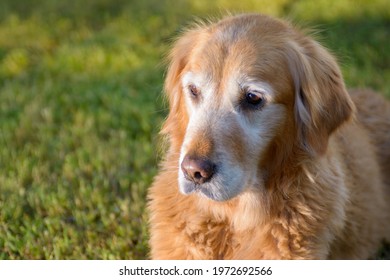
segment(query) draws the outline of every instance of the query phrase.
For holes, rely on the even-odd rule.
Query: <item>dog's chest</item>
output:
[[[275,252],[275,250],[270,248],[264,242],[267,238],[258,231],[248,231],[236,232],[226,224],[207,221],[201,224],[196,225],[188,222],[182,232],[185,236],[187,250],[188,254],[187,259],[252,259],[275,258],[270,256],[266,256],[262,248],[268,247],[268,252]]]

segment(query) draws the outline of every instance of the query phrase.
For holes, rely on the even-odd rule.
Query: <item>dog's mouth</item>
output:
[[[209,199],[216,201],[225,201],[230,199],[232,197],[230,197],[226,194],[225,193],[220,191],[216,191],[215,188],[211,182],[203,184],[196,184],[188,180],[185,181],[180,184],[180,189],[183,194],[188,195],[195,193],[202,195]]]
[[[181,183],[180,185],[180,189],[183,194],[188,195],[195,193],[202,195],[212,200],[219,201],[224,201],[228,200],[232,198],[226,193],[220,190],[216,190],[216,187],[211,182],[203,184],[196,184],[190,181],[186,180],[186,181]]]

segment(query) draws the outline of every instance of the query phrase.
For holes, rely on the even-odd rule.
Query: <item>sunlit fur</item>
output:
[[[374,255],[384,239],[390,236],[390,104],[380,96],[368,90],[358,90],[347,92],[338,66],[333,56],[319,44],[287,23],[267,16],[251,14],[226,18],[214,24],[199,25],[185,32],[175,43],[169,57],[170,63],[165,82],[165,90],[169,101],[170,111],[162,131],[169,139],[169,147],[159,173],[149,191],[150,238],[151,258],[156,259],[365,259]],[[215,175],[196,191],[179,166],[186,154],[209,159],[217,165]],[[242,101],[247,90],[261,92],[265,104],[258,108],[245,108]],[[197,88],[198,97],[190,96],[193,86]]]

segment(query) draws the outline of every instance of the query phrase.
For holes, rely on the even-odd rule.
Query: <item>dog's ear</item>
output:
[[[167,58],[169,65],[166,75],[164,89],[169,101],[169,113],[162,130],[162,133],[177,138],[182,138],[184,133],[186,121],[188,123],[185,110],[182,105],[183,101],[182,92],[182,86],[180,80],[182,73],[189,61],[192,52],[196,46],[199,38],[203,32],[200,27],[186,31],[175,43]]]
[[[306,37],[299,41],[290,42],[290,48],[287,53],[289,66],[295,86],[295,115],[298,132],[298,140],[311,155],[322,155],[326,151],[330,134],[353,115],[354,109],[354,105],[347,91],[339,68],[333,56],[318,43]]]

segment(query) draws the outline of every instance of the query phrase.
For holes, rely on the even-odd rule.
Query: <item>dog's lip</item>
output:
[[[186,183],[185,181],[183,188],[182,189],[185,195],[186,194],[190,194],[195,192],[199,192],[201,187],[200,185],[193,183],[186,179]]]
[[[221,196],[219,196],[209,189],[209,186],[197,184],[187,181],[186,181],[184,186],[182,189],[182,191],[185,195],[196,194],[202,195],[208,199],[215,201],[225,201],[230,199],[231,198],[226,199]]]
[[[206,189],[206,187],[200,184],[198,184],[194,183],[187,179],[185,179],[184,185],[182,189],[185,195],[186,194],[191,194],[195,192],[200,192],[204,189]]]
[[[203,194],[207,197],[211,199],[212,199],[213,196],[209,190],[205,187],[201,185],[190,182],[186,182],[186,183],[183,189],[184,193],[184,194],[189,195],[194,193]]]

